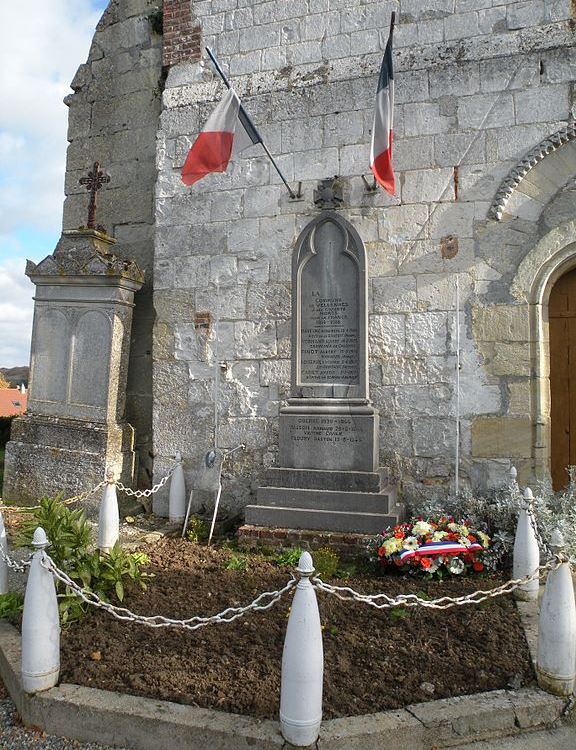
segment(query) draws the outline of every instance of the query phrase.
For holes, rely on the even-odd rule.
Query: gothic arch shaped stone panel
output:
[[[67,397],[68,372],[70,344],[70,322],[68,317],[62,310],[50,309],[38,313],[34,330],[35,343],[33,347],[31,397],[38,401],[65,402]]]
[[[98,311],[87,311],[78,318],[74,332],[71,362],[71,372],[69,401],[72,403],[105,409],[107,405],[109,365],[112,336],[111,322],[107,315]]]
[[[544,207],[560,189],[576,176],[576,121],[571,123],[552,134],[528,152],[518,164],[512,168],[498,190],[489,210],[489,217],[499,221],[507,215],[534,221],[538,219]]]

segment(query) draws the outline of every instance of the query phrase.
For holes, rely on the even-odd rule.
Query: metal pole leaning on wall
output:
[[[185,519],[186,511],[186,499],[185,480],[182,462],[181,452],[177,452],[175,458],[177,463],[173,473],[170,479],[169,498],[169,522],[179,522]]]
[[[4,594],[9,591],[8,578],[8,566],[6,561],[4,558],[8,553],[8,545],[6,532],[3,515],[0,511],[0,547],[5,555],[0,555],[0,594]]]
[[[300,577],[293,600],[288,622],[282,661],[280,712],[281,733],[287,742],[298,747],[305,747],[314,744],[318,738],[322,719],[323,651],[321,623],[315,590],[309,579],[315,573],[311,554],[303,551],[296,572]]]
[[[43,529],[39,526],[34,533],[32,545],[36,550],[32,559],[25,594],[22,624],[22,685],[26,693],[32,694],[52,688],[57,684],[60,670],[60,630],[58,604],[54,580],[51,572],[42,564],[45,555],[44,551],[49,542]]]
[[[556,695],[569,696],[574,692],[576,673],[576,608],[573,583],[569,561],[562,561],[558,568],[550,571],[547,578],[545,590],[540,609],[538,640],[537,673],[538,683],[541,688]],[[565,546],[563,536],[556,530],[552,536],[551,548],[556,554],[561,555]]]
[[[513,579],[517,579],[532,575],[538,570],[540,562],[540,552],[535,527],[536,521],[533,515],[532,505],[533,501],[533,494],[530,488],[526,488],[524,492],[524,501],[519,513],[514,544],[513,557]],[[539,579],[538,578],[521,586],[514,591],[514,598],[525,601],[538,599]]]
[[[119,511],[114,474],[110,469],[106,476],[107,483],[104,491],[99,510],[98,537],[98,547],[101,552],[109,552],[115,545],[119,538]]]

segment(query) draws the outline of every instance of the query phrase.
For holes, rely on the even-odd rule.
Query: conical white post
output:
[[[532,514],[533,492],[527,487],[524,492],[524,499],[523,506],[520,510],[517,525],[513,554],[513,579],[522,578],[533,574],[539,568],[540,554],[535,528],[536,521]],[[537,578],[514,590],[515,598],[526,601],[538,599],[539,579]]]
[[[34,693],[53,688],[58,682],[60,667],[60,634],[59,615],[55,585],[52,573],[41,564],[45,554],[44,550],[49,543],[44,530],[39,526],[34,533],[32,545],[37,551],[33,555],[28,577],[25,595],[22,624],[22,684],[26,693]]]
[[[508,485],[512,488],[516,488],[518,487],[517,480],[517,470],[515,466],[511,464],[511,466],[508,473],[509,480],[508,481]]]
[[[573,584],[569,562],[562,562],[560,566],[549,573],[540,609],[537,664],[538,683],[542,689],[559,696],[570,696],[574,691],[576,676],[576,608]],[[564,546],[564,541],[560,532],[555,531],[551,546],[555,552],[560,552]]]
[[[321,624],[315,590],[309,579],[314,572],[312,557],[308,552],[302,552],[296,572],[301,576],[295,592],[288,622],[282,661],[280,712],[281,733],[287,742],[298,747],[305,747],[315,743],[319,735],[322,716],[323,666],[323,650]]]
[[[0,594],[4,594],[9,591],[8,584],[8,566],[6,560],[4,559],[4,555],[8,555],[8,548],[7,537],[2,513],[0,511],[0,548],[3,554],[0,554]]]
[[[107,484],[104,491],[99,510],[98,539],[98,547],[101,552],[109,552],[114,546],[119,538],[119,512],[114,473],[110,470],[107,474]]]
[[[169,499],[169,522],[175,522],[182,521],[186,513],[186,498],[185,481],[181,454],[177,451],[176,456],[177,464],[170,480]]]

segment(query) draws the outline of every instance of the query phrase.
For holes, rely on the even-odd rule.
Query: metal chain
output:
[[[525,503],[524,507],[527,513],[531,526],[536,538],[539,548],[548,561],[554,558],[554,554],[542,536],[540,532],[534,510],[534,504],[533,499],[526,502]]]
[[[27,567],[31,566],[31,554],[29,559],[19,562],[10,557],[4,549],[2,545],[0,545],[0,556],[7,566],[18,572],[24,573]]]
[[[153,494],[159,491],[166,483],[170,478],[178,465],[178,461],[170,470],[166,476],[162,478],[159,482],[150,489],[142,490],[133,490],[127,487],[121,482],[118,480],[115,482],[117,489],[125,493],[126,495],[138,498],[144,497],[148,498]]]
[[[152,628],[175,627],[193,631],[211,624],[222,624],[229,623],[243,616],[250,611],[268,610],[285,594],[297,585],[297,581],[294,577],[280,590],[260,594],[255,600],[245,607],[230,607],[219,613],[208,617],[195,616],[185,619],[174,619],[165,617],[161,615],[145,616],[133,613],[126,608],[113,605],[100,599],[95,593],[81,587],[65,573],[57,567],[47,553],[44,553],[41,563],[56,579],[60,581],[86,603],[106,611],[118,620],[138,623]]]
[[[459,597],[444,597],[434,600],[426,600],[414,594],[402,594],[395,597],[391,597],[384,593],[372,595],[361,594],[348,587],[333,586],[324,582],[318,577],[311,578],[312,584],[320,590],[333,595],[344,601],[357,601],[371,606],[377,609],[385,609],[397,607],[414,607],[418,606],[436,609],[446,609],[456,606],[475,604],[509,593],[523,585],[542,577],[550,570],[558,568],[564,561],[562,557],[557,557],[554,561],[542,566],[533,574],[519,579],[510,580],[498,587],[488,590],[479,590],[471,594]]]
[[[105,479],[91,489],[60,501],[66,505],[81,501],[86,499],[98,491],[108,483]],[[33,511],[40,509],[41,505],[31,506],[8,506],[3,503],[0,503],[0,512],[15,513],[30,513]]]

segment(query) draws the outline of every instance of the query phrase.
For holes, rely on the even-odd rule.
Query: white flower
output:
[[[452,557],[449,563],[448,568],[450,572],[457,575],[462,573],[465,569],[465,565],[463,561],[458,557]]]
[[[417,549],[420,545],[419,541],[415,536],[411,536],[404,539],[403,544],[403,548],[409,550],[413,550]]]
[[[412,529],[412,533],[418,536],[422,536],[428,534],[432,529],[431,525],[425,521],[419,520],[413,525]]]

